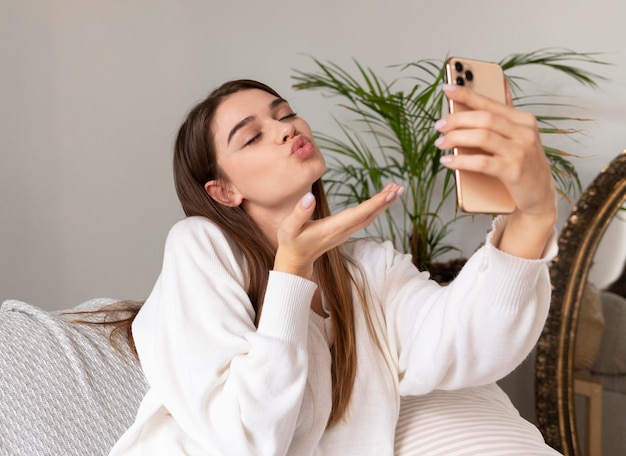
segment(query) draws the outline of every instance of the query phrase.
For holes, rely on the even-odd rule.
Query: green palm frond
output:
[[[315,71],[293,70],[294,89],[299,90],[322,90],[325,95],[340,99],[337,108],[350,118],[346,121],[335,120],[340,129],[341,139],[317,132],[315,136],[322,149],[328,152],[331,159],[325,177],[330,199],[340,207],[348,207],[368,199],[390,180],[402,182],[407,190],[401,201],[401,213],[398,217],[389,211],[367,230],[370,235],[392,240],[399,249],[411,253],[417,266],[423,269],[442,255],[457,249],[446,241],[455,221],[463,215],[456,214],[448,221],[441,217],[446,202],[454,196],[455,186],[452,172],[439,163],[442,152],[433,144],[440,134],[433,129],[433,123],[447,112],[444,95],[440,87],[443,82],[443,60],[427,59],[386,67],[398,74],[389,83],[373,70],[353,59],[355,71],[351,73],[334,62],[324,62],[314,58]],[[500,61],[510,83],[516,106],[535,113],[542,136],[561,135],[573,137],[583,130],[577,126],[589,119],[553,113],[577,106],[558,101],[550,93],[525,93],[523,89],[529,81],[520,71],[532,66],[543,67],[586,86],[595,87],[605,78],[590,69],[606,64],[599,53],[582,53],[560,48],[544,48],[526,53],[511,54]],[[559,194],[569,201],[581,192],[581,184],[577,173],[570,160],[573,156],[565,151],[545,145],[545,150]]]
[[[520,53],[512,54],[506,57],[499,62],[505,73],[509,70],[518,69],[521,67],[535,65],[549,68],[569,77],[584,85],[592,87],[598,87],[598,81],[606,81],[606,78],[595,72],[585,68],[585,66],[610,65],[610,63],[600,60],[602,53],[592,52],[578,52],[564,48],[544,48],[526,53]]]

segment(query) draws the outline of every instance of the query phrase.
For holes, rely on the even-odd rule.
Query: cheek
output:
[[[277,180],[273,175],[276,165],[273,161],[264,159],[260,154],[250,154],[250,155],[233,158],[221,164],[222,169],[232,184],[247,194],[254,193],[256,189],[261,188],[267,185],[267,180]]]
[[[302,120],[300,120],[296,126],[296,129],[301,133],[313,140],[313,136],[311,127],[309,125],[306,121]]]
[[[225,163],[222,169],[226,174],[231,182],[232,182],[236,185],[242,182],[246,183],[250,181],[254,181],[253,177],[258,178],[264,170],[262,163],[261,164],[257,163],[253,160],[247,159],[249,160],[231,160],[227,163]]]

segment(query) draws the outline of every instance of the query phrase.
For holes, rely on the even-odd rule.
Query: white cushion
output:
[[[400,415],[396,431],[395,456],[459,456],[463,455],[490,456],[537,456],[541,455],[552,456],[560,454],[546,444],[541,434],[535,426],[520,416],[508,397],[496,383],[487,385],[451,391],[435,391],[427,395],[406,397],[402,398]]]

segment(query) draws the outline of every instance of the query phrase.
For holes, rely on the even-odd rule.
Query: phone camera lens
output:
[[[471,82],[473,79],[473,73],[469,70],[465,72],[465,76],[466,80]]]
[[[456,61],[454,65],[457,72],[462,72],[463,70],[463,66],[461,62],[460,61]]]
[[[464,81],[463,77],[460,76],[456,78],[456,84],[462,86],[465,84],[465,79]]]

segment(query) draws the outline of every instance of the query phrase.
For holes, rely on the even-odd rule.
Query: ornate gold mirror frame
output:
[[[537,346],[535,387],[537,424],[548,444],[566,456],[580,456],[581,452],[576,427],[574,404],[573,371],[575,342],[581,298],[598,245],[608,226],[626,201],[626,150],[624,150],[593,180],[571,213],[560,234],[558,255],[549,266],[553,290],[550,312]]]

